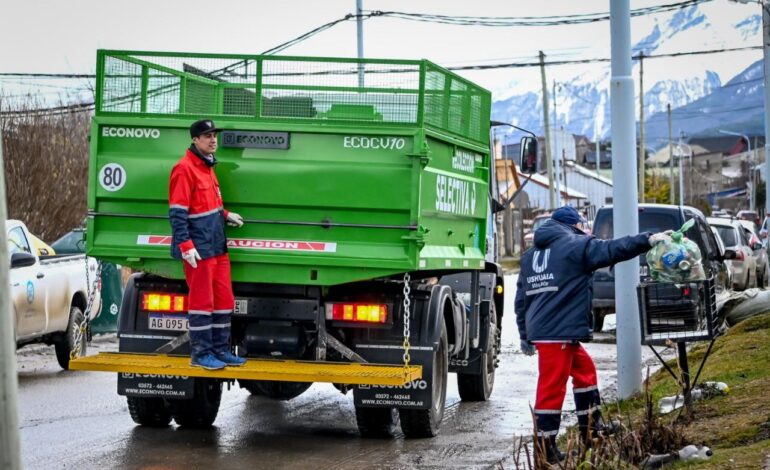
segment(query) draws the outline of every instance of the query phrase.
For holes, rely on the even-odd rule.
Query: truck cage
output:
[[[490,92],[427,60],[354,59],[256,55],[210,54],[100,50],[97,54],[96,116],[181,118],[196,119],[203,115],[220,120],[242,120],[300,124],[401,126],[425,128],[482,146],[488,146],[489,136],[482,117],[489,115],[491,104]]]

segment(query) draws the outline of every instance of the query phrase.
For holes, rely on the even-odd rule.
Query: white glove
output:
[[[648,240],[651,246],[655,245],[662,242],[671,241],[670,233],[673,231],[668,230],[670,231],[656,233],[651,235]]]
[[[201,257],[195,248],[193,248],[187,251],[182,252],[182,258],[187,262],[194,268],[197,268],[197,260],[201,260]]]
[[[227,225],[235,227],[242,227],[244,224],[243,218],[238,214],[233,212],[229,212],[227,216],[226,221]]]

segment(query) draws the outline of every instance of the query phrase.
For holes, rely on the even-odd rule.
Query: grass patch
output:
[[[684,424],[682,431],[687,442],[708,445],[715,453],[709,461],[687,464],[681,463],[671,468],[706,469],[739,468],[762,468],[770,452],[770,314],[763,314],[749,319],[735,326],[717,340],[699,378],[699,382],[716,381],[727,383],[731,389],[728,395],[694,402],[692,415],[687,416],[676,411],[660,419],[670,421],[675,419]],[[664,368],[649,378],[649,391],[655,404],[664,396],[676,394],[679,386]],[[645,405],[644,396],[606,406],[608,413],[638,419],[643,416]],[[707,349],[708,343],[701,343],[692,348],[688,354],[691,371],[694,375]],[[671,368],[678,371],[676,359],[668,362]]]

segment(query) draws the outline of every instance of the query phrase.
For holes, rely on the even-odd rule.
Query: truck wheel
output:
[[[168,400],[170,405],[171,415],[179,426],[202,429],[211,427],[216,418],[220,404],[222,392],[222,383],[216,380],[196,379],[195,388],[194,387],[195,394],[192,399],[174,399]]]
[[[65,370],[69,370],[70,354],[76,341],[77,331],[80,327],[85,319],[84,315],[80,308],[76,306],[72,306],[70,312],[68,326],[66,332],[59,337],[54,343],[56,356],[59,365]],[[87,335],[82,335],[80,347],[80,357],[85,356],[87,345]]]
[[[355,410],[357,426],[362,437],[369,438],[388,438],[393,437],[398,428],[399,422],[399,413],[397,409],[393,408],[374,408],[356,407]]]
[[[495,377],[495,372],[497,357],[499,350],[497,319],[494,303],[491,302],[489,315],[490,319],[488,345],[485,352],[481,357],[481,374],[467,374],[457,373],[459,395],[463,401],[487,401],[492,393]]]
[[[593,323],[593,332],[601,332],[603,328],[605,316],[606,312],[602,309],[592,309]]]
[[[312,384],[312,382],[292,382],[272,381],[242,380],[239,379],[239,385],[243,388],[247,389],[252,395],[262,395],[272,399],[284,401],[293,399],[305,392]]]
[[[448,375],[448,343],[446,326],[442,320],[438,349],[434,355],[431,387],[432,387],[431,405],[429,409],[400,409],[399,412],[402,430],[407,438],[414,438],[433,437],[437,435],[444,413]]]
[[[171,416],[167,404],[163,398],[134,397],[127,397],[128,407],[130,415],[134,422],[142,426],[157,427],[163,427],[168,426],[171,420]]]

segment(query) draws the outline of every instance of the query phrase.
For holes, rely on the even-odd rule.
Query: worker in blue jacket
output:
[[[534,247],[522,256],[515,300],[515,308],[522,352],[532,356],[537,348],[539,375],[534,413],[539,446],[550,464],[557,462],[564,457],[556,446],[556,436],[559,430],[562,406],[566,392],[567,380],[571,376],[580,432],[585,442],[590,443],[592,434],[601,430],[600,398],[595,364],[579,342],[592,340],[592,275],[595,270],[637,257],[650,249],[651,245],[666,238],[666,234],[642,234],[606,241],[586,234],[582,229],[583,220],[575,208],[566,206],[559,208],[534,234]]]

